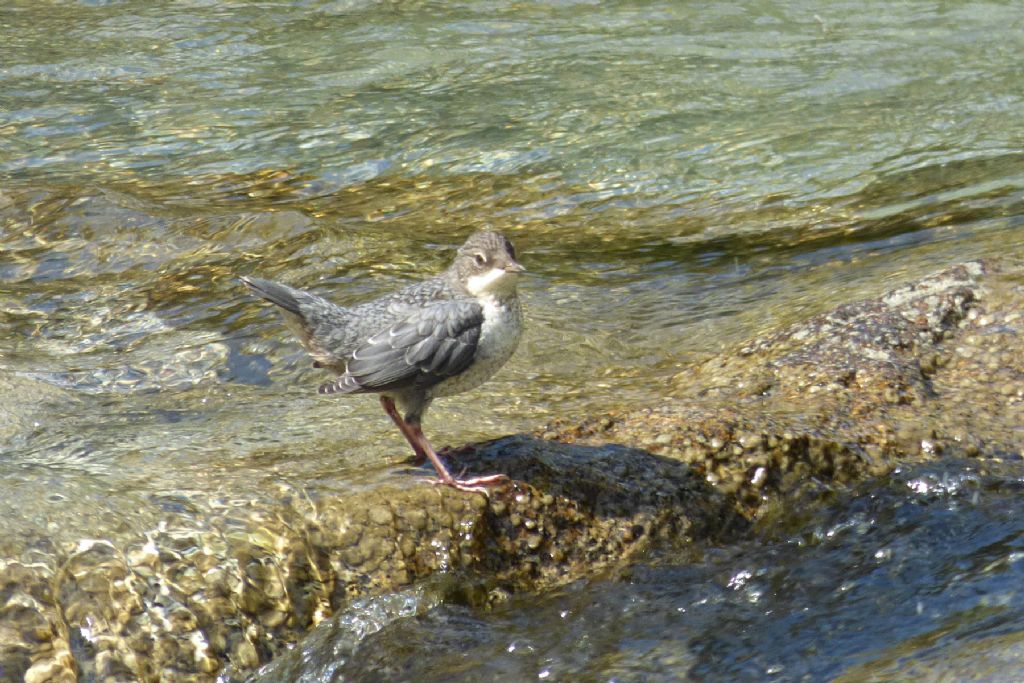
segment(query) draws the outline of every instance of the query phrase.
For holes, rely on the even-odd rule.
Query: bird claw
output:
[[[426,478],[424,481],[436,486],[446,485],[460,491],[476,493],[481,493],[488,495],[489,491],[488,487],[497,485],[509,479],[507,475],[501,474],[466,479],[454,478],[447,480],[439,478]]]

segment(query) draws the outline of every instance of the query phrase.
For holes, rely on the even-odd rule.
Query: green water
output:
[[[314,392],[321,379],[272,312],[244,296],[234,277],[247,272],[309,287],[344,304],[378,295],[442,269],[465,234],[484,225],[507,232],[533,275],[522,285],[530,327],[510,366],[473,395],[437,403],[426,429],[439,446],[533,429],[552,419],[575,420],[612,408],[658,404],[667,376],[760,332],[968,258],[1020,252],[1024,246],[1024,123],[1019,55],[1024,54],[1024,15],[1015,2],[381,3],[343,1],[289,3],[12,2],[0,9],[0,475],[7,555],[52,542],[140,533],[163,514],[201,515],[206,506],[266,495],[283,483],[330,495],[356,485],[407,456],[405,446],[371,399],[327,400]]]

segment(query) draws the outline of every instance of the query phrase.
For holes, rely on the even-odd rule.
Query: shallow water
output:
[[[510,234],[532,274],[522,287],[528,308],[528,336],[511,364],[475,395],[437,403],[425,425],[438,446],[533,429],[554,417],[570,421],[611,408],[658,403],[665,377],[763,331],[968,258],[1017,252],[1024,248],[1019,56],[1024,50],[1024,20],[1013,3],[602,3],[377,3],[343,1],[292,3],[8,3],[0,13],[0,386],[7,399],[0,411],[0,512],[8,522],[0,546],[13,555],[83,538],[138,534],[166,515],[201,515],[204,508],[293,485],[332,496],[406,457],[405,446],[371,399],[324,399],[312,391],[322,379],[271,311],[246,297],[235,274],[255,273],[311,288],[344,304],[386,292],[445,267],[453,248],[473,229],[489,225]],[[627,650],[626,668],[647,656]]]

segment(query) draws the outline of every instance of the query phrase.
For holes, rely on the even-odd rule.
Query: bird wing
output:
[[[414,310],[397,322],[368,338],[349,356],[346,372],[337,379],[320,387],[320,393],[349,393],[378,392],[413,387],[426,388],[467,369],[475,356],[484,318],[482,305],[469,300],[449,300],[428,305]]]

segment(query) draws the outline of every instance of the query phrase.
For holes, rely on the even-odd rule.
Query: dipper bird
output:
[[[512,244],[498,232],[483,231],[473,234],[458,250],[451,266],[439,275],[386,296],[347,309],[308,292],[256,277],[240,277],[252,293],[278,306],[287,324],[314,360],[314,366],[332,370],[339,376],[318,387],[321,394],[377,393],[382,407],[415,451],[417,465],[428,457],[439,477],[430,481],[465,491],[486,492],[485,487],[506,478],[505,474],[459,480],[449,472],[421,430],[423,416],[434,399],[461,393],[481,385],[503,366],[517,347],[523,328],[523,318],[516,288],[518,277],[525,269],[518,263]]]

